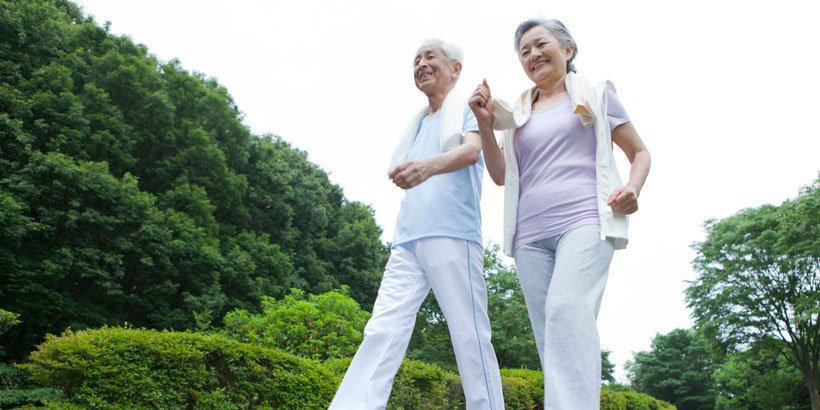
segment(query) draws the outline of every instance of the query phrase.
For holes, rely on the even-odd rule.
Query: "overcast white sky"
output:
[[[648,350],[653,335],[693,325],[683,295],[687,280],[694,279],[691,244],[704,238],[702,225],[705,219],[726,217],[746,207],[780,203],[817,178],[820,167],[820,132],[817,127],[820,66],[818,8],[816,1],[765,2],[749,1],[628,2],[536,1],[393,1],[169,0],[79,0],[99,24],[110,21],[112,33],[128,35],[163,61],[178,58],[184,68],[214,77],[227,88],[245,115],[245,122],[255,134],[275,133],[309,154],[309,159],[327,171],[350,199],[373,205],[385,241],[390,241],[403,192],[390,184],[385,173],[395,142],[412,114],[427,102],[413,84],[411,62],[421,41],[435,36],[461,45],[466,58],[459,88],[468,93],[486,76],[495,96],[509,100],[531,85],[517,62],[512,37],[517,24],[531,16],[558,18],[568,26],[579,46],[576,62],[579,72],[594,81],[611,79],[635,126],[651,152],[653,165],[640,199],[640,211],[631,219],[629,248],[616,252],[599,320],[602,348],[611,350],[619,381],[626,381],[622,365],[636,351]],[[502,242],[502,190],[485,175],[482,205],[485,242]],[[621,174],[626,177],[629,165],[619,150]]]

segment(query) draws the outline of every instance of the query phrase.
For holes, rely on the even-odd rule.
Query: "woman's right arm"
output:
[[[488,83],[485,79],[476,89],[469,99],[469,105],[471,109],[476,117],[478,123],[486,167],[493,181],[500,186],[504,185],[505,171],[505,163],[503,149],[498,146],[493,129],[493,102]]]

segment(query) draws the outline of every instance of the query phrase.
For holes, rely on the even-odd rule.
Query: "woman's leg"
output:
[[[607,240],[601,240],[599,228],[595,225],[586,225],[574,228],[559,236],[555,256],[555,263],[545,307],[546,327],[543,358],[545,382],[545,409],[598,409],[600,405],[601,366],[599,337],[597,329],[597,317],[608,275],[609,267],[614,250],[612,243]]]
[[[546,301],[555,262],[554,244],[555,240],[548,239],[517,247],[514,253],[514,258],[519,280],[524,296],[536,343],[537,349],[542,367],[544,362],[544,348],[546,319],[545,315]]]

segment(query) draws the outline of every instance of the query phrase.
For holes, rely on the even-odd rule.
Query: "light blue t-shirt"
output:
[[[393,246],[428,237],[449,237],[473,241],[482,244],[480,202],[484,164],[483,155],[479,155],[478,163],[454,172],[433,176],[417,186],[406,191],[395,227]],[[441,154],[439,132],[440,110],[434,114],[423,118],[408,156],[408,160],[420,160]],[[463,134],[478,131],[477,119],[465,103],[463,127]]]

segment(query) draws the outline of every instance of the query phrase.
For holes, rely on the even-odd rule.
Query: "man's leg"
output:
[[[380,287],[371,318],[364,329],[364,339],[353,359],[331,404],[329,409],[385,409],[391,392],[393,380],[405,354],[415,323],[417,311],[429,291],[430,286],[426,276],[414,253],[414,242],[393,248]]]
[[[610,241],[600,239],[599,228],[594,225],[576,227],[560,236],[556,250],[555,265],[546,301],[546,329],[544,349],[545,410],[560,409],[596,410],[600,407],[601,366],[599,337],[597,327],[597,318],[614,248]]]
[[[481,246],[471,241],[440,237],[417,240],[417,255],[427,274],[439,305],[447,321],[466,398],[466,409],[504,409],[501,381],[496,357],[491,341],[490,323],[487,314],[487,292],[483,276],[483,254]]]

